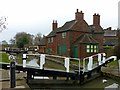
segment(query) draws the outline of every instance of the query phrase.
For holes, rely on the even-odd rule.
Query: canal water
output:
[[[34,85],[29,85],[31,89],[32,88],[37,88],[35,89],[44,88],[51,88],[52,85],[52,88],[104,88],[114,84],[115,85],[119,85],[120,87],[120,81],[119,80],[115,80],[111,78],[107,77],[101,77],[103,76],[99,77],[95,79],[85,83],[86,84],[81,85],[77,84],[63,84],[65,85],[61,84],[62,85],[58,84],[60,85],[55,84],[49,85],[38,85],[40,84]],[[27,61],[27,65],[35,66],[39,66],[37,63],[37,59],[34,59],[32,60],[28,62]]]
[[[32,66],[39,67],[38,62],[37,64],[37,59],[33,59],[27,62],[27,66]]]

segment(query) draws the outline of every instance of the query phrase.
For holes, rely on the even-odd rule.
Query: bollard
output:
[[[11,61],[10,64],[10,88],[12,88],[16,87],[16,80],[15,69],[16,71],[15,61]]]

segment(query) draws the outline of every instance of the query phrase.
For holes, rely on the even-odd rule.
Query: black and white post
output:
[[[11,55],[9,56],[10,62],[10,88],[12,88],[16,87],[16,76],[15,72],[16,68],[15,61],[15,56]]]

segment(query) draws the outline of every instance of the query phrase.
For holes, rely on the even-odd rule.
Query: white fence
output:
[[[27,56],[37,56],[41,59],[38,60],[40,60],[40,64],[38,65],[40,65],[40,69],[43,69],[44,67],[45,62],[46,64],[46,58],[45,60],[46,56],[48,56],[56,58],[63,59],[64,61],[63,60],[64,64],[65,69],[66,67],[66,72],[70,72],[70,67],[71,61],[75,61],[79,62],[74,65],[77,65],[79,72],[80,75],[80,71],[87,72],[85,71],[89,71],[93,69],[99,65],[100,65],[113,58],[115,59],[113,60],[116,60],[116,56],[112,56],[108,58],[106,58],[106,54],[104,53],[99,53],[94,55],[93,55],[89,57],[87,57],[81,60],[78,58],[74,58],[59,56],[55,55],[41,54],[23,54],[23,66],[25,69],[26,65]],[[81,68],[82,66],[82,70]]]

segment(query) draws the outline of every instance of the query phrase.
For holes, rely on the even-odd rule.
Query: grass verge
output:
[[[9,63],[10,63],[9,58],[8,60],[8,55],[6,53],[2,52],[0,52],[0,57],[1,55],[0,62]]]

